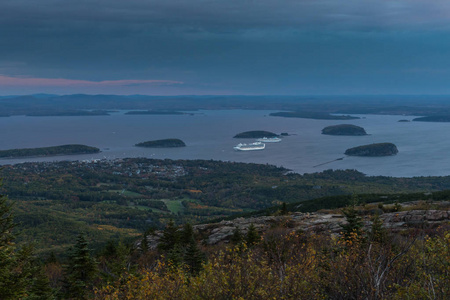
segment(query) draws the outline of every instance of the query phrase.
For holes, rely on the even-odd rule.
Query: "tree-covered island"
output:
[[[351,156],[370,156],[374,157],[381,156],[387,156],[396,155],[398,152],[397,146],[391,143],[374,143],[376,144],[365,145],[352,148],[346,150],[344,154]]]
[[[348,124],[342,124],[338,125],[328,126],[323,129],[322,130],[322,134],[329,135],[334,135],[355,136],[360,136],[367,135],[365,129],[359,126]]]
[[[413,119],[413,121],[428,122],[450,122],[450,115],[436,115],[432,116],[429,116],[421,117]]]
[[[94,153],[98,153],[101,151],[98,148],[84,145],[74,144],[67,145],[55,146],[50,147],[30,148],[16,149],[4,150],[0,150],[0,158],[10,158],[33,157],[43,157],[48,156],[67,155],[90,154]]]
[[[234,136],[234,138],[262,138],[266,137],[268,138],[277,137],[278,135],[272,132],[259,130],[260,131],[248,131],[240,133]]]
[[[176,111],[170,111],[152,110],[148,110],[146,111],[129,111],[124,114],[127,115],[184,115],[187,113]]]
[[[292,112],[282,112],[270,113],[269,116],[274,116],[290,118],[305,118],[310,119],[331,120],[346,120],[359,119],[359,117],[356,117],[348,115],[332,115],[328,113],[319,112],[303,111],[296,111]]]
[[[169,148],[180,147],[184,147],[187,145],[182,141],[183,140],[171,138],[173,139],[165,139],[142,142],[137,144],[134,145],[138,147],[155,148]]]
[[[33,111],[26,114],[26,116],[33,117],[38,117],[65,116],[63,117],[72,116],[110,116],[109,111],[105,110],[36,110],[38,111]]]

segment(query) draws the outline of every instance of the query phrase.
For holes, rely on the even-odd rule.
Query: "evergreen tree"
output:
[[[30,291],[31,293],[29,297],[26,298],[29,300],[46,300],[55,299],[55,296],[53,291],[51,287],[50,286],[50,280],[45,274],[42,268],[38,268],[38,270],[33,278],[32,286],[31,287]]]
[[[385,240],[387,232],[383,226],[383,223],[378,214],[376,214],[373,219],[372,226],[370,234],[370,240],[374,242],[382,243]]]
[[[158,248],[165,252],[167,252],[174,248],[180,241],[180,234],[173,220],[170,220],[163,232],[163,234],[158,245]]]
[[[141,243],[140,248],[142,253],[144,253],[148,252],[149,248],[148,240],[148,236],[146,232],[145,232],[141,241]]]
[[[261,238],[255,227],[253,223],[251,223],[249,227],[247,232],[246,239],[245,239],[248,246],[251,246],[258,243],[261,239]]]
[[[351,206],[346,208],[342,210],[347,222],[347,224],[341,225],[341,226],[343,230],[343,236],[345,240],[352,238],[355,234],[358,238],[362,238],[362,233],[363,224],[361,218],[362,217],[359,217],[357,212],[354,206],[353,205]]]
[[[167,259],[172,266],[172,267],[177,268],[181,266],[182,266],[184,259],[184,253],[183,249],[179,243],[176,243],[167,253]]]
[[[74,247],[69,255],[69,261],[65,270],[65,274],[66,296],[75,299],[86,299],[89,292],[93,286],[93,281],[97,273],[97,268],[94,259],[91,257],[87,242],[83,235],[79,235]]]
[[[33,248],[29,246],[18,247],[14,242],[15,238],[13,231],[15,224],[13,220],[13,216],[11,211],[12,207],[6,196],[0,195],[0,299],[19,299],[24,298],[37,299],[36,297],[43,299],[52,299],[51,290],[47,280],[45,283],[45,278],[39,277],[39,273],[42,271],[35,258]]]
[[[191,238],[191,239],[185,251],[184,260],[184,262],[188,270],[191,274],[197,274],[201,271],[202,265],[204,261],[204,254],[199,248],[194,238]]]
[[[284,202],[283,202],[280,213],[281,215],[285,215],[288,214],[287,204]]]
[[[194,232],[192,225],[189,223],[185,223],[185,224],[181,233],[181,241],[184,246],[185,244],[185,246],[190,244],[192,239],[196,240],[195,239]]]
[[[237,227],[233,230],[233,234],[230,239],[230,240],[233,244],[238,245],[242,243],[244,239],[242,234],[239,228]]]

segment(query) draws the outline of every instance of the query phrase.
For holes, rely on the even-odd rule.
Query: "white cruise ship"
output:
[[[257,139],[258,142],[267,143],[274,143],[281,142],[281,139],[277,137],[267,138],[268,137],[265,137]]]
[[[264,150],[265,148],[265,144],[261,142],[254,142],[256,143],[245,144],[241,143],[235,146],[234,149],[238,151],[247,151],[260,150]]]

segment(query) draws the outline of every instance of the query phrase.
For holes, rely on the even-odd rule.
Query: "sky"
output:
[[[38,93],[71,94],[76,93],[133,95],[307,95],[450,94],[450,0],[175,0],[0,0],[0,95],[18,95]]]

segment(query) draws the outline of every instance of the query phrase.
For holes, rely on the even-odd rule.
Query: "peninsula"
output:
[[[129,111],[124,114],[127,115],[184,115],[187,114],[182,112],[176,111],[172,111],[148,110],[146,111]]]
[[[273,137],[277,137],[278,135],[272,132],[267,131],[263,131],[259,130],[261,131],[249,131],[240,133],[234,136],[234,138],[262,138],[266,137],[269,138]]]
[[[361,119],[358,117],[356,117],[348,115],[332,115],[327,113],[306,111],[304,112],[297,111],[293,112],[282,112],[270,113],[269,116],[276,116],[290,118],[303,118],[310,119],[331,120],[344,120]]]
[[[186,145],[182,140],[178,139],[163,139],[159,140],[156,140],[144,142],[140,143],[134,145],[138,147],[155,148],[170,148],[181,147],[185,147]]]
[[[341,125],[328,126],[323,129],[322,130],[322,134],[329,135],[334,135],[353,136],[362,136],[367,135],[367,134],[364,128],[355,125],[347,124],[339,124]]]
[[[413,121],[428,122],[450,122],[450,115],[436,115],[432,116],[429,116],[421,117],[413,119]]]
[[[377,144],[372,144],[360,146],[348,149],[345,151],[345,155],[354,156],[366,156],[370,157],[387,156],[396,155],[398,152],[397,146],[391,143],[375,143]]]
[[[103,110],[91,110],[93,111],[87,110],[64,110],[60,111],[48,110],[46,111],[36,111],[27,113],[26,116],[33,117],[44,117],[63,116],[65,117],[70,116],[109,116],[109,111]]]
[[[30,148],[15,149],[5,150],[0,150],[0,158],[12,158],[35,157],[41,157],[63,155],[71,155],[88,154],[99,153],[101,149],[84,145],[74,144],[67,145],[55,146],[50,147]]]

